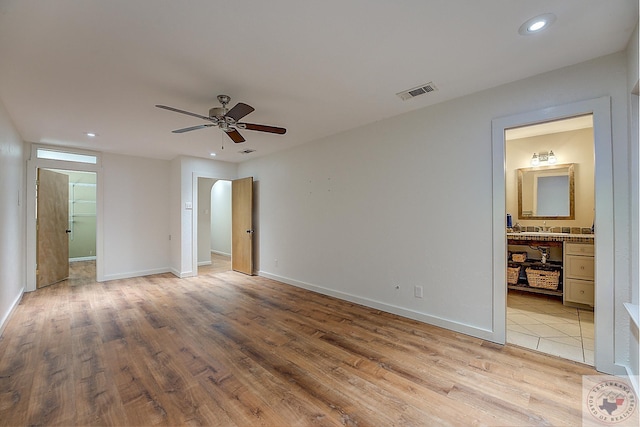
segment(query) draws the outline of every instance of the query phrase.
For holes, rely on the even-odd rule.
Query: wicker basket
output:
[[[507,284],[512,285],[514,285],[518,283],[520,272],[520,266],[516,267],[508,266],[507,269]]]
[[[525,262],[527,259],[527,252],[514,252],[516,253],[512,253],[511,258],[512,261],[517,262]]]
[[[559,285],[560,270],[543,270],[529,267],[525,269],[529,286],[536,288],[539,288],[557,290]]]

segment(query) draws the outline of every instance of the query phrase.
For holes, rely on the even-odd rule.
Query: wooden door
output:
[[[232,181],[232,269],[245,274],[253,275],[253,227],[252,223],[253,199],[253,178],[250,177]]]
[[[39,288],[53,284],[69,277],[69,239],[68,235],[69,219],[68,215],[69,207],[69,179],[68,175],[44,169],[38,169],[37,202],[37,218],[36,222],[37,232],[37,260],[36,287]]]

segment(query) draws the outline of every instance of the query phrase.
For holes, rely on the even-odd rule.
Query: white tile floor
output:
[[[580,309],[564,306],[560,298],[515,291],[509,291],[507,302],[507,342],[512,344],[594,366],[594,311]]]

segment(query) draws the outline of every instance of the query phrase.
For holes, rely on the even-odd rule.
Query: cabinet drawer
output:
[[[594,256],[594,244],[588,244],[572,243],[566,242],[564,249],[566,255],[579,255]]]
[[[564,297],[565,301],[574,302],[594,306],[594,282],[590,281],[571,279],[566,279],[565,282]]]
[[[594,280],[594,257],[585,256],[567,255],[565,258],[565,277],[570,278],[575,278],[589,280]]]

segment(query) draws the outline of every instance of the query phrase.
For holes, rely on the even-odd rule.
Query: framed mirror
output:
[[[531,220],[544,220],[548,219],[575,220],[575,194],[574,163],[564,164],[517,169],[518,181],[518,219]]]

